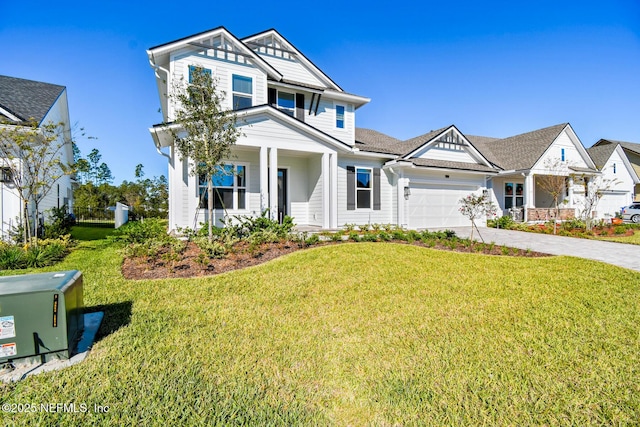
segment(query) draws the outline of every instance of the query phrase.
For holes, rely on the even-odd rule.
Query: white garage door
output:
[[[477,190],[479,187],[463,186],[451,186],[447,187],[439,186],[411,184],[411,192],[408,203],[408,221],[409,227],[414,229],[423,228],[464,226],[470,226],[470,220],[462,215],[459,210],[460,205],[459,200],[464,197]]]
[[[628,194],[604,194],[595,209],[597,214],[597,218],[603,218],[609,215],[609,217],[613,217],[616,212],[620,212],[622,207],[629,205],[631,202],[631,196]]]

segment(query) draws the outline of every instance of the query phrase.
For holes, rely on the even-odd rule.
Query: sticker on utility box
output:
[[[6,343],[8,344],[4,344],[0,345],[0,358],[10,357],[13,356],[17,355],[17,348],[16,343]]]
[[[0,339],[3,339],[15,337],[15,323],[14,316],[5,316],[0,318]]]

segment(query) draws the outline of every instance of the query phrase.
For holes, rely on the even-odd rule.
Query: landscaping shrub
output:
[[[130,222],[117,229],[110,238],[112,240],[128,243],[143,243],[151,239],[163,240],[168,238],[166,220],[154,218],[150,218],[142,221],[138,221]]]
[[[68,254],[71,242],[68,234],[59,239],[44,239],[40,241],[38,245],[18,245],[4,244],[0,245],[0,269],[13,269],[38,268],[52,265],[62,260]]]
[[[509,229],[514,225],[514,221],[511,216],[507,215],[506,215],[496,219],[487,220],[487,226],[490,227],[504,229]]]

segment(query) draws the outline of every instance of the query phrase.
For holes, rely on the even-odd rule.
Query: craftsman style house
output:
[[[617,173],[617,166],[624,164],[625,169],[629,164],[634,172],[629,171],[631,176],[635,183],[635,196],[634,201],[640,201],[640,182],[637,177],[640,177],[640,144],[628,142],[603,139],[601,139],[589,150],[593,157],[595,153],[602,153],[601,161],[608,163],[608,168],[613,174]],[[629,203],[625,202],[624,206]]]
[[[566,176],[566,195],[561,216],[572,217],[579,206],[581,186],[571,180],[574,175],[588,176],[601,174],[570,125],[566,123],[504,139],[466,136],[453,124],[403,142],[374,130],[356,128],[356,113],[370,98],[348,93],[274,29],[241,39],[220,27],[215,29],[151,48],[146,53],[155,72],[165,124],[154,125],[150,131],[158,152],[167,157],[169,166],[169,228],[198,227],[206,218],[202,195],[206,183],[189,173],[188,162],[176,154],[169,129],[176,107],[167,95],[179,80],[187,81],[194,67],[202,67],[214,76],[220,88],[226,92],[226,108],[235,109],[242,134],[225,166],[229,173],[213,178],[216,187],[215,214],[216,222],[228,215],[259,215],[266,210],[275,220],[289,214],[297,225],[336,228],[346,224],[394,224],[410,228],[444,227],[468,225],[468,220],[459,213],[459,199],[471,193],[488,194],[500,208],[502,214],[519,214],[523,220],[544,220],[551,215],[549,196],[540,187],[538,178],[550,173]]]
[[[8,131],[17,126],[29,125],[34,121],[41,127],[48,124],[63,124],[64,128],[58,137],[67,141],[71,141],[71,135],[66,88],[62,86],[0,75],[0,127]],[[0,159],[0,239],[6,239],[10,231],[20,223],[25,213],[18,193],[13,182],[9,165],[10,159]],[[40,202],[39,212],[45,212],[51,208],[72,207],[73,194],[72,189],[72,181],[70,176],[63,176],[55,181],[51,188]],[[72,145],[61,140],[59,142],[63,147],[57,155],[62,163],[68,164],[73,161]],[[32,201],[28,201],[27,209],[31,215],[34,207]]]

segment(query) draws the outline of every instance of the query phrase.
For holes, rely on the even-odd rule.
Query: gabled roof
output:
[[[587,149],[587,151],[594,162],[598,168],[598,169],[602,169],[613,153],[617,149],[618,144],[605,144],[598,146],[593,146]]]
[[[402,154],[404,158],[413,152],[453,126],[454,125],[450,125],[437,130],[433,130],[427,133],[407,140],[402,143]]]
[[[6,76],[0,76],[0,121],[15,123],[25,122],[33,118],[39,125],[65,89],[63,86],[41,82]]]
[[[623,149],[628,150],[640,155],[640,143],[634,143],[622,141],[604,139],[600,139],[594,146],[611,145],[609,144],[615,145],[619,144]]]
[[[487,139],[474,142],[480,151],[493,163],[505,170],[518,170],[531,169],[538,161],[560,134],[570,124],[566,123],[556,125],[510,137],[491,141]]]
[[[220,49],[218,47],[205,43],[208,39],[221,35],[227,40],[231,41],[236,48],[236,52],[241,55],[250,58],[258,68],[261,68],[271,78],[277,81],[282,80],[282,74],[257,54],[243,42],[222,26],[219,27],[152,47],[147,50],[147,54],[152,64],[157,65],[161,63],[168,62],[168,54],[179,49],[191,46],[195,49]]]
[[[272,28],[268,30],[243,38],[241,41],[250,47],[258,47],[259,45],[254,45],[254,41],[270,36],[278,39],[279,42],[285,46],[286,50],[291,53],[303,64],[308,68],[322,80],[326,83],[328,87],[339,92],[343,92],[342,88],[338,85],[318,67],[290,42],[275,29]]]

